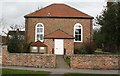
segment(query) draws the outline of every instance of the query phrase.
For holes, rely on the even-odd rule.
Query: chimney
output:
[[[19,32],[19,29],[17,29],[16,32]]]

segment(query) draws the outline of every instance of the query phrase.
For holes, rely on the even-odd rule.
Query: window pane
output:
[[[43,33],[43,28],[37,28],[37,33]]]
[[[38,52],[38,51],[37,47],[32,47],[32,52]]]
[[[40,49],[44,50],[45,47],[40,47]]]
[[[76,29],[75,32],[75,34],[81,34],[81,29]]]
[[[40,33],[44,32],[43,31],[43,28],[38,28],[40,29]]]
[[[81,29],[79,29],[79,33],[81,36]]]
[[[79,40],[79,36],[77,35],[75,35],[75,41],[78,41]]]
[[[44,27],[40,24],[38,24],[37,27]]]
[[[81,29],[81,27],[82,26],[78,25],[74,27],[77,29]]]
[[[81,41],[81,35],[77,35],[79,36],[79,39],[77,40]]]
[[[81,41],[81,35],[75,35],[75,41]]]
[[[46,52],[46,48],[44,47],[40,47],[40,51],[41,53],[45,53]]]
[[[37,40],[43,40],[43,34],[37,34]]]
[[[40,40],[43,40],[43,34],[40,34]]]
[[[37,28],[37,33],[39,33],[40,32],[40,28]]]
[[[37,40],[40,40],[40,36],[41,35],[37,34]]]

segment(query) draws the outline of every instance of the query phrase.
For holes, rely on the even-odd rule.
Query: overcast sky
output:
[[[104,4],[105,6],[105,1],[103,0],[80,0],[82,1],[78,0],[74,0],[75,1],[73,2],[72,2],[73,0],[71,1],[72,0],[35,0],[37,1],[33,0],[18,0],[20,1],[14,0],[1,0],[0,3],[0,18],[3,18],[6,24],[5,27],[5,31],[8,27],[9,28],[10,25],[15,24],[24,24],[24,15],[25,15],[34,11],[37,10],[37,9],[42,7],[42,8],[49,5],[53,3],[64,3],[79,10],[88,14],[94,17],[95,17],[100,14],[103,9]],[[0,35],[1,33],[1,32],[3,28],[3,26],[0,26]]]

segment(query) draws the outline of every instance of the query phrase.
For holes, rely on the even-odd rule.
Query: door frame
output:
[[[56,54],[57,55],[64,55],[64,39],[56,39],[54,41],[54,54]],[[58,40],[59,41],[63,41],[61,42],[62,44],[61,45],[61,49],[60,48],[60,47],[57,48],[61,50],[61,52],[60,54],[60,52],[57,54],[56,51],[56,47],[57,49],[56,44],[58,47],[60,44],[60,43],[55,44],[57,43],[56,42]]]

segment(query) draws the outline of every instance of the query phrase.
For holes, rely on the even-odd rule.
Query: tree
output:
[[[120,19],[120,2],[108,2],[107,4],[107,8],[105,9],[104,10],[101,15],[97,16],[96,19],[96,24],[100,25],[102,26],[99,31],[94,33],[94,35],[95,43],[99,44],[103,49],[104,51],[115,52],[120,51],[120,42],[119,44],[120,38],[119,39],[120,35],[120,32],[119,34],[120,28],[120,21],[119,23]]]
[[[10,26],[11,30],[16,31],[18,28],[20,30],[25,28],[25,25],[23,24],[20,25],[14,24]]]
[[[9,31],[8,36],[9,34],[8,39],[8,50],[9,52],[14,53],[26,52],[24,48],[25,48],[25,40],[24,40],[22,35],[25,35],[20,33],[23,32],[18,29],[23,29],[23,25],[12,25],[9,27],[13,30],[11,31]],[[9,37],[10,36],[12,37]]]

